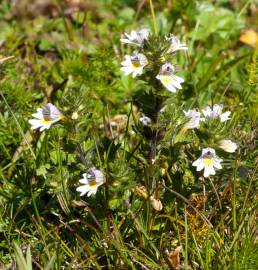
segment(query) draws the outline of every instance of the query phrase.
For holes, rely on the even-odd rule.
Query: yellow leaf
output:
[[[258,36],[257,32],[251,29],[247,29],[249,30],[245,30],[245,32],[240,36],[239,40],[244,43],[253,47],[255,47],[257,45],[258,41]]]

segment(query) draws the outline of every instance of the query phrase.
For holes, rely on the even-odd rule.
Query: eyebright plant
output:
[[[255,108],[256,32],[252,33],[253,44],[243,43],[243,36],[254,21],[255,8],[251,1],[218,1],[140,1],[136,11],[130,1],[55,1],[49,7],[49,1],[32,1],[46,3],[51,16],[39,16],[30,10],[25,12],[20,1],[4,1],[1,10],[1,82],[0,145],[1,149],[0,242],[0,268],[57,269],[244,269],[256,269],[255,242],[255,186],[256,160],[255,142],[257,115]],[[120,28],[136,24],[139,19],[146,26],[142,29],[125,28],[125,34]],[[149,10],[152,17],[153,31],[146,29],[150,22]]]
[[[145,128],[142,133],[150,147],[149,153],[151,165],[157,161],[156,156],[163,156],[164,144],[164,140],[165,134],[171,132],[162,122],[162,115],[167,110],[172,109],[176,111],[178,115],[174,124],[178,127],[178,134],[170,134],[170,138],[166,137],[166,140],[173,140],[172,137],[176,137],[175,143],[183,140],[183,138],[189,130],[197,129],[196,134],[199,139],[197,148],[202,149],[202,156],[191,164],[197,167],[197,171],[204,169],[204,178],[215,174],[214,167],[218,169],[222,169],[222,160],[216,156],[214,148],[220,148],[227,152],[232,153],[237,149],[237,145],[233,142],[222,137],[224,136],[223,123],[229,120],[230,111],[223,112],[223,105],[219,104],[215,104],[212,106],[207,106],[203,109],[191,108],[183,112],[183,117],[181,106],[174,95],[173,101],[163,94],[163,88],[175,94],[181,89],[184,79],[176,75],[176,71],[180,70],[176,65],[176,54],[180,51],[187,51],[188,49],[185,43],[181,43],[177,37],[171,34],[167,37],[154,36],[145,30],[147,34],[144,38],[138,39],[142,42],[137,42],[137,46],[140,44],[136,55],[144,56],[144,65],[139,61],[139,57],[135,58],[135,52],[132,56],[126,55],[126,59],[135,59],[135,61],[130,62],[131,66],[130,71],[125,69],[125,62],[122,62],[122,70],[126,76],[135,70],[140,69],[139,73],[133,73],[133,79],[137,75],[141,75],[139,79],[145,81],[145,85],[151,85],[151,90],[144,97],[153,101],[152,109],[149,107],[147,114],[139,118],[139,120]],[[132,31],[134,38],[141,36],[142,30],[138,31]],[[139,111],[145,112],[144,100],[139,108]],[[135,45],[135,42],[125,42],[125,38],[120,40],[124,43]],[[179,120],[185,117],[186,120],[184,124]],[[192,139],[192,145],[194,142],[196,148],[196,143]],[[191,145],[191,141],[186,144]],[[156,190],[152,186],[151,190]],[[157,79],[160,83],[154,80]],[[147,125],[149,130],[146,130]],[[137,104],[141,103],[136,101]]]
[[[147,194],[145,197],[156,211],[163,209],[161,197],[165,190],[161,186],[170,186],[169,181],[177,174],[177,170],[173,169],[173,164],[177,158],[178,171],[184,171],[183,176],[187,174],[194,174],[194,166],[197,172],[203,171],[204,178],[216,175],[215,169],[222,170],[223,160],[216,155],[215,149],[221,149],[229,153],[236,152],[237,144],[228,139],[223,126],[230,118],[231,111],[223,112],[223,104],[208,105],[202,109],[194,108],[183,109],[184,105],[177,96],[179,91],[183,88],[184,79],[175,74],[181,70],[177,63],[177,53],[187,52],[188,48],[185,43],[181,43],[177,37],[171,34],[167,36],[153,36],[147,28],[137,31],[132,30],[130,34],[125,33],[125,37],[121,39],[121,43],[136,47],[132,55],[125,55],[125,60],[121,64],[121,71],[126,75],[131,75],[135,80],[137,76],[140,82],[145,82],[139,85],[139,89],[136,93],[132,93],[133,103],[136,109],[131,112],[134,122],[128,122],[132,129],[128,142],[128,153],[125,157],[128,162],[126,167],[120,165],[120,169],[124,168],[124,177],[131,175],[134,179],[131,183],[122,181],[123,177],[118,177],[115,172],[118,162],[118,156],[112,161],[110,160],[105,172],[95,168],[88,167],[79,181],[82,185],[77,185],[76,191],[80,192],[80,196],[88,196],[95,195],[99,187],[104,184],[108,188],[110,195],[109,204],[111,208],[117,207],[123,199],[128,198],[137,185],[143,185]],[[31,115],[36,119],[29,120],[32,130],[38,129],[42,132],[61,120],[66,126],[65,122],[78,120],[78,112],[73,112],[70,118],[63,115],[55,105],[49,103],[42,108],[37,109],[37,113]],[[130,157],[130,151],[137,154],[135,158],[140,160],[140,166],[136,168]],[[115,152],[121,147],[113,136]],[[137,178],[136,174],[146,178],[144,182]],[[137,149],[133,149],[134,141],[138,139]],[[188,138],[189,133],[193,133],[195,137],[190,140]],[[86,167],[96,161],[86,161]],[[195,160],[193,156],[197,157],[201,150],[201,156]],[[164,173],[157,173],[158,168]],[[102,161],[104,156],[99,156]],[[101,164],[95,164],[96,168]],[[118,200],[114,205],[114,199]],[[85,160],[85,156],[80,159]],[[84,156],[83,152],[79,155]]]

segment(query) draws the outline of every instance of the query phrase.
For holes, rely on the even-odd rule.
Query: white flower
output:
[[[225,111],[227,112],[222,113],[223,105],[217,104],[215,104],[212,108],[209,106],[208,106],[203,110],[202,111],[206,119],[212,119],[220,118],[220,121],[223,122],[224,122],[230,119],[229,116],[232,113],[229,111]]]
[[[214,167],[218,169],[221,169],[222,167],[220,163],[222,162],[222,159],[219,159],[216,155],[215,150],[212,148],[204,148],[203,150],[202,148],[202,153],[201,157],[194,161],[192,165],[197,167],[196,171],[202,171],[200,170],[204,169],[204,177],[208,177],[210,175],[215,175],[215,171]]]
[[[119,40],[123,43],[130,44],[131,44],[142,47],[144,44],[144,43],[148,38],[149,34],[149,30],[147,29],[142,29],[139,31],[131,31],[131,34],[129,34],[125,33],[126,38],[123,38]]]
[[[191,119],[183,126],[186,128],[190,129],[199,128],[200,124],[200,114],[201,116],[200,112],[196,111],[196,109],[191,109],[193,110],[184,111],[185,116]]]
[[[170,35],[169,37],[166,37],[166,40],[168,40],[172,43],[171,44],[169,48],[166,52],[167,53],[172,53],[178,50],[188,50],[188,48],[185,43],[180,43],[179,39],[175,36],[171,34]]]
[[[62,113],[57,109],[57,107],[50,103],[47,103],[43,108],[39,108],[37,109],[37,113],[31,115],[37,119],[30,119],[29,122],[31,124],[31,128],[32,130],[40,128],[40,131],[42,131],[51,127],[51,125],[63,119],[64,119],[64,117]]]
[[[234,153],[236,151],[237,147],[238,147],[236,143],[230,140],[225,139],[220,141],[219,142],[219,147],[225,151],[230,153]]]
[[[131,56],[127,55],[125,57],[125,61],[121,62],[122,66],[120,69],[126,74],[124,75],[129,75],[131,72],[134,79],[137,75],[141,75],[143,71],[144,65],[145,67],[148,63],[148,61],[145,55],[140,53],[135,53],[135,54]]]
[[[139,120],[144,126],[149,126],[151,123],[152,122],[150,118],[146,116],[142,116],[144,117],[140,117]]]
[[[87,194],[88,197],[92,195],[92,194],[96,194],[98,187],[104,183],[105,182],[105,178],[103,174],[100,170],[98,170],[95,168],[91,168],[88,172],[83,174],[83,179],[80,179],[79,182],[83,184],[84,184],[75,190],[81,193],[80,196]]]
[[[158,79],[159,79],[165,88],[172,92],[177,92],[177,88],[182,90],[181,83],[185,82],[184,81],[184,79],[173,74],[174,71],[175,73],[175,69],[173,65],[169,63],[165,63],[161,68],[159,74],[155,77]]]

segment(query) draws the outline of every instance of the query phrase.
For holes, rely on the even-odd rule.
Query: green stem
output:
[[[147,206],[146,221],[146,225],[148,235],[150,231],[151,217],[151,211],[150,198],[149,200],[150,196],[150,183],[149,179],[150,177],[149,173],[146,169],[145,167],[144,171],[145,177],[145,184],[147,192]]]
[[[60,175],[62,186],[63,191],[66,205],[67,205],[68,202],[68,198],[66,189],[66,185],[63,174],[62,161],[62,155],[61,151],[60,138],[58,134],[57,133],[58,147],[57,151],[58,161]]]
[[[222,206],[220,198],[218,193],[211,178],[209,176],[208,178],[215,193],[217,197],[220,210],[222,210]]]
[[[184,214],[185,218],[184,216],[185,222],[185,257],[184,255],[185,259],[185,265],[187,268],[188,264],[188,223],[187,218],[186,203],[184,206]]]
[[[236,185],[235,176],[233,179],[233,191],[232,202],[232,206],[233,212],[232,210],[233,222],[233,230],[235,233],[236,229],[236,198],[235,194],[236,190]]]
[[[234,239],[237,232],[237,228],[236,211],[236,173],[237,161],[235,160],[234,168],[233,183],[233,187],[232,204],[232,215],[233,225],[233,229]],[[235,242],[233,249],[233,269],[237,269],[236,260],[236,244]]]
[[[153,23],[155,36],[157,36],[158,32],[157,31],[157,27],[155,13],[153,5],[152,0],[149,0],[150,7],[152,16]]]
[[[45,228],[41,220],[41,219],[37,206],[36,202],[31,185],[30,183],[30,191],[32,200],[32,204],[36,217],[37,220],[40,228],[38,229],[39,233],[41,236],[46,248],[46,253],[48,257],[48,259],[50,259],[50,255],[48,247],[45,240],[44,235],[47,233]]]

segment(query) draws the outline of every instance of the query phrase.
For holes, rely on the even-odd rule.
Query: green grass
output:
[[[240,36],[248,29],[254,29],[257,22],[255,14],[255,1],[185,1],[133,1],[122,0],[68,2],[56,1],[46,7],[47,13],[37,5],[38,0],[30,4],[25,0],[18,4],[3,0],[0,9],[0,269],[145,269],[258,269],[257,218],[257,44],[250,45],[240,41]],[[119,70],[126,54],[132,54],[136,47],[120,44],[121,34],[142,28],[149,28],[152,34],[147,45],[141,49],[150,60],[143,74],[134,78],[125,75]],[[188,45],[188,52],[180,51],[175,56],[165,55],[166,60],[176,65],[177,75],[184,78],[183,88],[176,93],[168,92],[156,78],[163,61],[160,52],[166,50],[168,43],[164,38],[172,33]],[[218,121],[203,123],[199,129],[185,130],[183,127],[187,120],[182,113],[190,108],[204,109],[209,104],[224,104],[224,111],[231,111],[231,119],[223,124]],[[55,104],[66,118],[44,132],[31,131],[28,121],[37,110],[49,102]],[[216,171],[216,175],[205,179],[192,165],[204,147],[214,147],[218,156],[223,160],[222,169]],[[81,196],[76,190],[83,173],[94,166],[103,172],[106,178],[105,184],[99,187],[95,196]],[[222,137],[236,141],[238,147],[235,153],[227,153],[216,146]],[[139,120],[144,114],[152,119],[151,127],[144,127]],[[152,203],[152,198],[156,199],[156,207]],[[165,106],[165,112],[159,112]]]

